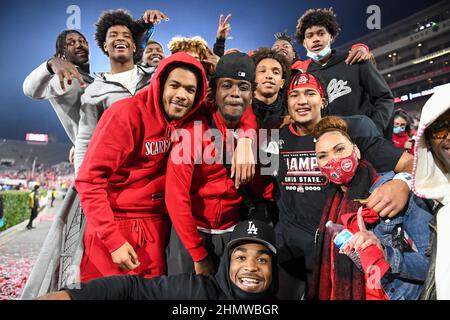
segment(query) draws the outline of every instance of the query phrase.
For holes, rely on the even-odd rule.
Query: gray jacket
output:
[[[94,130],[103,112],[115,102],[134,95],[149,84],[150,80],[154,73],[155,67],[149,67],[137,66],[138,83],[134,94],[129,91],[121,84],[117,82],[107,81],[103,73],[96,74],[94,82],[87,88],[81,98],[81,107],[78,133],[75,145],[75,174],[77,175],[80,167],[85,155]]]
[[[70,140],[74,145],[78,131],[78,125],[80,118],[81,96],[85,89],[81,87],[78,81],[74,80],[71,85],[67,85],[66,79],[66,90],[62,90],[58,77],[48,71],[46,64],[48,62],[44,62],[27,76],[23,84],[23,91],[25,95],[33,99],[48,100],[54,109]],[[92,83],[94,79],[90,75],[79,68],[77,68],[86,84]]]

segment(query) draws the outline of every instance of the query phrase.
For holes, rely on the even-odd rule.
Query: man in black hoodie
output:
[[[392,120],[394,103],[392,93],[384,79],[373,64],[369,61],[351,65],[346,64],[347,52],[331,50],[331,43],[334,42],[340,31],[334,12],[330,9],[308,9],[299,20],[296,29],[296,37],[299,43],[303,44],[308,53],[307,54],[312,60],[306,71],[318,76],[324,81],[329,99],[327,109],[329,115],[350,116],[359,114],[367,116],[372,119],[380,132],[390,139],[392,132]]]
[[[227,245],[217,273],[208,277],[191,274],[181,274],[170,276],[164,276],[147,279],[136,276],[117,276],[97,279],[89,282],[80,284],[80,289],[63,289],[63,291],[48,294],[38,298],[43,300],[134,300],[258,300],[273,299],[277,284],[276,254],[275,235],[273,229],[262,221],[256,220],[246,220],[237,224]]]

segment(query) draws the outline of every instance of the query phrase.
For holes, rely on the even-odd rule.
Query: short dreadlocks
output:
[[[287,32],[278,32],[274,34],[276,41],[281,40],[287,41],[292,47],[295,55],[294,60],[298,60],[299,59],[297,51],[296,51],[292,37],[287,34]]]
[[[64,55],[64,52],[66,43],[65,43],[67,35],[71,33],[76,33],[80,35],[83,39],[87,41],[86,37],[80,32],[77,30],[71,29],[67,29],[69,30],[65,30],[60,33],[57,38],[56,43],[55,57],[59,57]]]

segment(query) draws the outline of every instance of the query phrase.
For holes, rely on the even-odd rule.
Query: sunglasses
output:
[[[448,135],[450,131],[449,124],[450,124],[450,120],[449,119],[445,120],[436,121],[431,125],[429,126],[427,131],[428,131],[429,136],[433,139],[445,139]]]

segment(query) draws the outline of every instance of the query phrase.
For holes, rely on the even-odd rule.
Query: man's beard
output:
[[[242,113],[238,115],[236,115],[224,114],[223,116],[225,120],[231,123],[234,123],[240,121],[241,117],[242,117]]]

